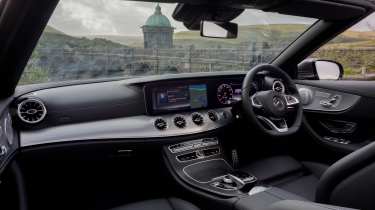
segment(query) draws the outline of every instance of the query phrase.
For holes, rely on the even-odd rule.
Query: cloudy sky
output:
[[[68,34],[80,36],[83,35],[119,35],[134,36],[141,35],[141,27],[150,15],[154,12],[155,3],[137,2],[118,0],[61,0],[52,17],[48,24]],[[264,13],[260,11],[248,10],[234,21],[242,25],[276,23],[312,23],[313,20],[305,18],[287,16],[275,14]],[[186,30],[184,26],[179,22],[174,21],[171,15],[176,5],[174,4],[161,4],[162,9],[162,13],[168,17],[172,25],[178,31]],[[375,14],[372,14],[367,20],[362,22],[359,26],[355,27],[356,30],[369,30],[368,23],[373,27],[369,27],[375,30]]]

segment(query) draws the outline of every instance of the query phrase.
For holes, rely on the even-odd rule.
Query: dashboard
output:
[[[21,147],[25,147],[55,143],[93,140],[124,139],[140,141],[155,141],[159,138],[164,138],[200,134],[217,130],[226,126],[235,120],[232,114],[231,110],[234,105],[241,101],[242,83],[246,74],[242,72],[216,72],[214,73],[197,73],[173,75],[149,76],[123,80],[63,86],[59,87],[43,88],[33,90],[29,88],[26,93],[19,90],[12,113],[16,116],[15,120],[20,132],[20,139]],[[274,89],[281,92],[286,88],[281,81],[266,75],[259,75],[253,85],[253,91]]]

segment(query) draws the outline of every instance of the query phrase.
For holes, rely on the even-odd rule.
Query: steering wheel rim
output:
[[[242,85],[242,108],[248,120],[260,131],[270,136],[275,136],[275,137],[291,135],[298,131],[302,124],[303,112],[302,104],[300,103],[300,99],[296,85],[290,77],[282,70],[278,67],[271,64],[260,64],[251,69],[247,74]],[[250,96],[253,85],[252,85],[257,74],[264,71],[277,76],[282,79],[289,92],[288,94],[282,94],[272,90],[265,91],[258,91]],[[294,116],[290,117],[287,109],[294,109]],[[294,118],[289,126],[285,117]],[[254,109],[262,110],[265,112],[261,114],[256,113]],[[289,103],[293,101],[296,103]],[[259,99],[254,100],[259,97]]]

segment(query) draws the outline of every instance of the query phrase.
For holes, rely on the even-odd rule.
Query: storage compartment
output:
[[[211,181],[215,178],[221,176],[231,173],[233,170],[229,164],[223,159],[212,159],[214,160],[209,160],[196,163],[186,166],[183,170],[183,171],[187,176],[196,181],[202,183],[207,183]]]

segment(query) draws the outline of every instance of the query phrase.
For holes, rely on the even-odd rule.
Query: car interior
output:
[[[18,210],[64,209],[121,210],[139,209],[184,210],[212,209],[235,210],[274,210],[375,209],[375,150],[373,122],[375,118],[375,82],[345,79],[344,66],[335,60],[307,59],[318,49],[375,11],[375,0],[181,0],[135,1],[128,4],[149,4],[151,13],[161,16],[168,4],[173,4],[172,20],[197,33],[207,42],[218,39],[230,41],[241,37],[241,27],[232,21],[248,10],[314,19],[306,29],[293,38],[272,59],[241,69],[222,71],[194,71],[194,65],[186,65],[190,72],[102,78],[93,78],[85,80],[64,79],[34,84],[19,85],[19,81],[43,38],[47,25],[59,4],[59,0],[1,0],[0,5],[0,63],[1,67],[0,88],[0,197],[1,209]],[[151,24],[164,24],[164,18],[142,26],[145,35]],[[212,34],[211,26],[221,28]],[[217,53],[217,59],[229,61]],[[154,43],[145,41],[145,48]],[[164,27],[166,35],[171,27]],[[196,49],[201,43],[196,41]],[[179,56],[176,48],[175,56]]]

